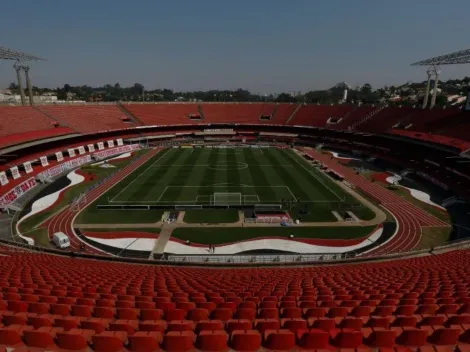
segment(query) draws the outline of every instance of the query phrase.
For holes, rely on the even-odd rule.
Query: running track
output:
[[[340,174],[350,183],[373,198],[395,217],[398,225],[398,230],[393,238],[381,246],[367,253],[367,256],[373,255],[376,256],[394,252],[409,251],[417,247],[421,238],[421,227],[446,227],[450,225],[428,213],[392,192],[377,184],[370,181],[359,175],[352,169],[344,166],[336,160],[315,150],[305,149],[301,149],[304,153],[321,162],[329,168]]]
[[[80,249],[80,245],[84,243],[78,238],[73,230],[73,220],[77,213],[71,210],[70,211],[70,205],[65,208],[56,214],[46,222],[49,238],[51,238],[55,232],[63,232],[69,237],[71,244],[71,250],[75,251]],[[135,170],[157,154],[162,148],[155,148],[157,149],[152,149],[137,160],[128,165],[103,183],[89,192],[87,192],[85,206],[87,206],[119,182],[125,178]],[[85,252],[96,254],[108,254],[86,244]]]
[[[398,230],[395,236],[385,244],[367,253],[367,257],[372,255],[376,256],[394,252],[409,251],[415,248],[420,243],[422,227],[445,227],[449,225],[405,200],[379,185],[375,184],[356,174],[354,170],[344,166],[332,158],[314,150],[302,149],[304,153],[318,160],[331,169],[344,176],[347,181],[373,198],[386,209],[396,217]],[[67,207],[52,217],[46,224],[50,239],[55,232],[63,232],[69,236],[72,250],[78,250],[83,242],[77,238],[73,230],[73,220],[76,214]],[[126,167],[102,184],[88,193],[85,206],[91,203],[113,186],[122,180],[152,157],[162,149],[153,149],[139,159]],[[86,244],[86,252],[97,254],[105,253]]]

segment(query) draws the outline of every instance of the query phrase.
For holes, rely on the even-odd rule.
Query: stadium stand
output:
[[[399,108],[395,107],[390,108],[386,108],[382,110],[368,119],[363,122],[358,124],[355,129],[362,132],[377,133],[383,133],[391,128],[402,120],[410,116],[414,113],[415,109],[402,107]]]
[[[163,349],[169,351],[198,349],[203,351],[250,350],[365,350],[388,349],[398,351],[412,350],[421,352],[470,351],[470,250],[460,250],[378,262],[289,268],[200,268],[122,263],[103,260],[102,252],[90,246],[84,251],[98,260],[40,253],[2,246],[0,250],[0,351],[44,350],[49,351],[142,351]],[[170,104],[132,104],[123,106],[102,105],[19,107],[0,107],[0,146],[77,132],[84,134],[134,127],[140,122],[146,125],[164,125],[222,123],[297,125],[343,129],[353,126],[359,131],[406,137],[452,147],[462,151],[470,148],[469,133],[468,113],[446,110],[423,111],[418,109],[282,104]],[[367,183],[329,157],[315,155],[327,165],[342,172],[357,187],[374,194],[395,214],[407,213],[410,220],[397,220],[402,226],[396,238],[365,256],[380,255],[403,239],[410,250],[415,244],[407,237],[409,224],[436,225],[435,220],[415,209],[406,208],[400,199],[392,199],[377,185]],[[108,139],[87,135],[84,140],[62,141],[62,147],[50,144],[41,151],[18,154],[13,163],[3,163],[0,170],[61,150]],[[151,153],[92,191],[89,202],[155,154]],[[50,222],[49,227],[59,230],[63,223],[71,228],[71,216],[66,209]],[[129,137],[163,133],[176,133],[177,127],[167,132],[137,134],[133,131],[117,132]],[[26,175],[2,187],[1,192],[16,186]],[[80,239],[71,237],[73,250],[82,249]],[[126,110],[138,119],[123,119]],[[31,178],[43,168],[36,163]],[[197,131],[195,126],[183,131]],[[327,123],[333,117],[337,123]]]
[[[351,111],[342,118],[335,123],[329,123],[328,128],[340,130],[347,130],[349,126],[351,126],[358,122],[359,120],[375,111],[379,107],[369,106],[358,106]]]
[[[440,121],[452,121],[456,115],[460,112],[460,110],[449,108],[451,109],[442,109],[424,110],[420,109],[412,114],[409,119],[400,122],[401,125],[406,126],[410,126],[409,128],[416,131],[427,132],[434,132],[430,127],[433,123],[437,123]]]
[[[192,116],[200,116],[198,105],[190,103],[188,104],[165,103],[161,104],[130,104],[122,105],[124,109],[128,110],[131,114],[135,116],[146,125],[171,125],[199,123],[199,120],[194,120],[189,117]]]
[[[271,123],[276,124],[285,124],[288,120],[294,113],[298,106],[298,104],[277,104],[275,108],[274,115],[273,119],[272,119]]]
[[[442,145],[449,146],[457,148],[462,151],[464,151],[470,148],[470,142],[465,140],[466,138],[468,141],[468,131],[470,128],[470,124],[468,127],[469,129],[465,130],[465,125],[459,129],[454,127],[456,129],[461,133],[456,135],[462,137],[462,139],[454,138],[444,135],[437,135],[428,133],[411,131],[398,129],[393,129],[388,132],[392,134],[403,136],[427,142],[433,143],[437,145]]]
[[[28,141],[41,139],[73,133],[74,131],[69,128],[62,126],[55,120],[51,118],[32,107],[22,107],[0,106],[0,147],[16,144]]]
[[[326,127],[327,121],[331,118],[338,119],[342,118],[353,110],[353,107],[348,105],[339,105],[335,106],[325,105],[302,105],[295,115],[291,118],[287,124],[290,125],[308,126],[317,127]]]
[[[205,123],[253,123],[257,124],[262,123],[272,123],[271,118],[275,110],[276,106],[275,104],[263,104],[255,103],[251,104],[242,103],[238,104],[201,104],[204,115]],[[261,119],[262,116],[270,117],[266,119]]]
[[[38,108],[41,111],[57,119],[62,124],[82,133],[95,133],[103,131],[124,129],[136,126],[131,121],[127,122],[122,118],[126,115],[117,106],[111,105],[78,105],[56,106],[43,105]]]
[[[18,251],[2,246],[0,260],[0,303],[1,309],[0,346],[12,348],[41,348],[46,350],[151,351],[161,348],[167,351],[190,350],[196,348],[203,351],[224,351],[228,349],[252,351],[260,350],[327,349],[331,350],[358,349],[370,351],[374,349],[433,351],[468,351],[470,344],[470,267],[470,250],[461,250],[403,260],[335,266],[315,266],[299,268],[244,268],[220,269],[184,268],[117,263]]]

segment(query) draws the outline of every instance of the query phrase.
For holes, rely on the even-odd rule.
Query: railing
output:
[[[219,267],[236,266],[242,266],[246,267],[255,266],[291,266],[312,264],[317,265],[337,263],[336,264],[369,262],[379,260],[388,260],[409,258],[421,254],[426,255],[439,254],[443,252],[451,250],[470,249],[470,239],[451,241],[441,246],[435,248],[411,251],[391,252],[380,256],[374,257],[361,256],[354,253],[344,254],[283,254],[275,255],[271,254],[263,255],[209,255],[201,256],[165,255],[159,260],[111,256],[94,255],[77,252],[72,252],[38,246],[33,246],[16,242],[0,239],[0,243],[6,247],[0,247],[0,254],[13,254],[21,252],[51,254],[88,259],[93,259],[116,262],[143,264],[197,266],[215,266]]]
[[[357,253],[353,252],[354,253],[338,254],[276,254],[230,255],[166,255],[164,260],[168,262],[193,263],[205,263],[209,264],[213,263],[222,264],[256,264],[279,263],[301,263],[335,261],[347,259],[354,259]]]

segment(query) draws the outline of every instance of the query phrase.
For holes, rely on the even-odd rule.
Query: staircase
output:
[[[81,133],[75,129],[71,127],[67,124],[63,122],[58,120],[58,119],[46,112],[42,110],[35,106],[32,106],[34,109],[44,115],[45,115],[56,122],[57,122],[58,126],[68,127],[69,128],[73,130],[78,133]]]
[[[120,103],[119,102],[116,106],[127,116],[137,125],[143,126],[144,125],[145,125],[137,116],[125,108],[125,106]]]
[[[286,126],[290,121],[294,116],[295,116],[298,111],[302,106],[302,104],[298,104],[294,111],[293,112],[286,121],[285,124]]]
[[[357,111],[360,107],[360,105],[359,105],[354,108],[354,109],[350,111],[345,115],[339,119],[336,123],[336,125],[347,122],[347,120],[350,116],[352,114]],[[329,118],[328,123],[330,123],[330,119]]]
[[[273,120],[275,118],[277,110],[279,105],[277,104],[276,104],[270,116],[270,120]]]
[[[200,115],[201,120],[204,120],[205,116],[204,115],[203,109],[201,104],[198,104],[198,111]]]
[[[385,109],[385,106],[382,106],[378,108],[354,123],[348,127],[348,129],[349,131],[356,130],[356,128],[369,120],[380,112]]]

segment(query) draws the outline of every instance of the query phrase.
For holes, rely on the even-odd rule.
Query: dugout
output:
[[[265,222],[278,222],[287,221],[291,220],[291,219],[288,213],[283,211],[277,210],[264,210],[246,209],[244,213],[245,215],[245,219],[251,219],[252,221]]]
[[[331,169],[327,169],[326,172],[329,176],[338,181],[342,181],[344,180],[344,176],[338,173]]]

